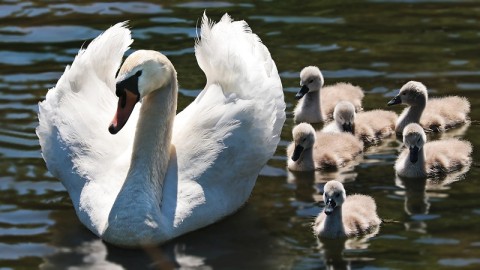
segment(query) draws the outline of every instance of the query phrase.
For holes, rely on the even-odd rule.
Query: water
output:
[[[393,139],[378,147],[371,148],[355,167],[336,173],[290,174],[285,169],[285,148],[291,139],[292,115],[299,80],[298,73],[305,65],[318,65],[323,71],[327,84],[345,80],[362,86],[366,93],[364,104],[365,109],[386,108],[385,104],[405,82],[412,79],[422,81],[429,87],[431,95],[464,95],[472,102],[472,125],[447,133],[471,141],[475,149],[480,147],[479,105],[480,65],[478,61],[480,37],[480,3],[472,1],[314,1],[299,3],[295,1],[253,1],[235,2],[226,0],[214,2],[167,1],[130,3],[37,1],[3,1],[0,5],[0,178],[0,269],[63,269],[68,267],[130,269],[146,268],[257,269],[322,269],[331,266],[340,269],[480,269],[480,185],[479,152],[473,152],[474,164],[469,171],[452,183],[424,183],[395,179],[393,165],[400,144]],[[209,16],[218,20],[225,11],[237,19],[245,19],[268,47],[281,74],[287,105],[288,118],[282,134],[282,140],[266,174],[260,177],[248,203],[237,213],[219,223],[176,239],[160,247],[144,250],[123,250],[100,241],[79,223],[65,189],[46,170],[34,130],[37,124],[37,104],[54,85],[67,64],[71,63],[79,47],[116,22],[129,19],[135,41],[133,47],[160,50],[168,56],[177,68],[181,87],[179,109],[185,107],[203,87],[205,78],[196,63],[192,49],[199,19],[206,8]],[[366,193],[376,198],[381,218],[397,221],[384,224],[374,238],[320,243],[312,236],[311,221],[323,208],[318,204],[325,180],[342,179],[349,193]]]

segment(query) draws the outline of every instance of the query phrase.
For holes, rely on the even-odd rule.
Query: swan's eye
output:
[[[140,70],[136,72],[135,75],[137,77],[138,77],[142,75],[142,70]]]

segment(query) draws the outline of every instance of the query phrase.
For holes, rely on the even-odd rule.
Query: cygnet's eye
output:
[[[313,83],[314,80],[312,79],[308,81],[310,82],[308,83]]]
[[[334,196],[337,198],[341,195],[338,193]]]
[[[418,138],[417,143],[420,143],[421,139],[422,138]]]
[[[406,92],[403,92],[402,95],[406,95]]]
[[[307,139],[307,137],[304,137],[302,140],[302,142],[305,142]]]

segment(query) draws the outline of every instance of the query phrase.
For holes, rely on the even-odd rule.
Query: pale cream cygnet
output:
[[[307,66],[300,72],[300,82],[301,88],[295,96],[299,101],[294,111],[294,119],[296,123],[306,122],[309,123],[318,123],[332,120],[334,108],[339,101],[345,100],[351,102],[355,107],[356,111],[362,111],[362,101],[364,94],[362,89],[349,83],[339,83],[329,86],[324,86],[324,79],[322,74],[318,67],[314,66]]]
[[[468,121],[468,115],[470,111],[470,102],[464,97],[452,96],[428,99],[428,94],[426,86],[420,82],[410,81],[401,87],[398,95],[388,102],[389,106],[397,104],[405,104],[409,106],[402,112],[397,121],[396,126],[396,133],[400,135],[405,127],[411,123],[418,123],[427,131],[443,132],[448,129],[464,123]]]
[[[323,198],[325,203],[324,211],[319,214],[315,221],[313,226],[314,234],[319,237],[328,238],[352,237],[366,234],[377,228],[381,224],[381,220],[377,214],[377,208],[374,199],[370,196],[358,194],[347,196],[343,185],[337,181],[333,180],[326,183],[324,190]]]
[[[293,141],[287,149],[288,163],[288,168],[293,171],[308,171],[318,169],[326,169],[331,168],[333,169],[345,166],[349,162],[362,153],[364,144],[351,134],[347,133],[336,134],[320,132],[316,132],[310,124],[302,123],[292,129],[293,137]]]
[[[395,169],[398,175],[405,177],[415,178],[422,177],[442,177],[450,173],[461,169],[471,164],[471,159],[472,147],[469,142],[456,139],[448,139],[430,142],[426,143],[426,136],[422,127],[417,124],[413,123],[406,126],[403,132],[403,140],[405,148],[399,156],[395,164]]]
[[[347,101],[341,101],[335,106],[334,115],[334,121],[326,125],[322,130],[322,132],[330,132],[334,133],[349,132],[353,134],[358,138],[362,140],[366,145],[370,145],[378,143],[384,138],[391,136],[395,133],[395,123],[398,117],[396,113],[391,111],[379,110],[380,109],[356,113],[353,104]]]

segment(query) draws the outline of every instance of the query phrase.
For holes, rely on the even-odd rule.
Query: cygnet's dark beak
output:
[[[291,158],[293,161],[297,161],[300,157],[304,149],[304,147],[300,145],[296,145],[292,156]]]
[[[416,146],[412,147],[410,147],[410,154],[409,156],[410,162],[415,163],[419,160],[418,159],[419,148]]]
[[[396,104],[400,104],[402,103],[400,95],[398,95],[396,96],[386,104],[389,106],[396,105]]]
[[[328,200],[327,198],[325,209],[324,207],[324,211],[326,215],[330,215],[333,211],[336,206],[336,205],[335,201],[331,198],[329,198]]]
[[[354,124],[352,123],[344,123],[343,125],[342,123],[342,128],[344,132],[348,132],[354,134]]]
[[[295,98],[298,100],[302,98],[305,94],[309,92],[309,88],[305,85],[302,86],[302,87],[296,95]]]

